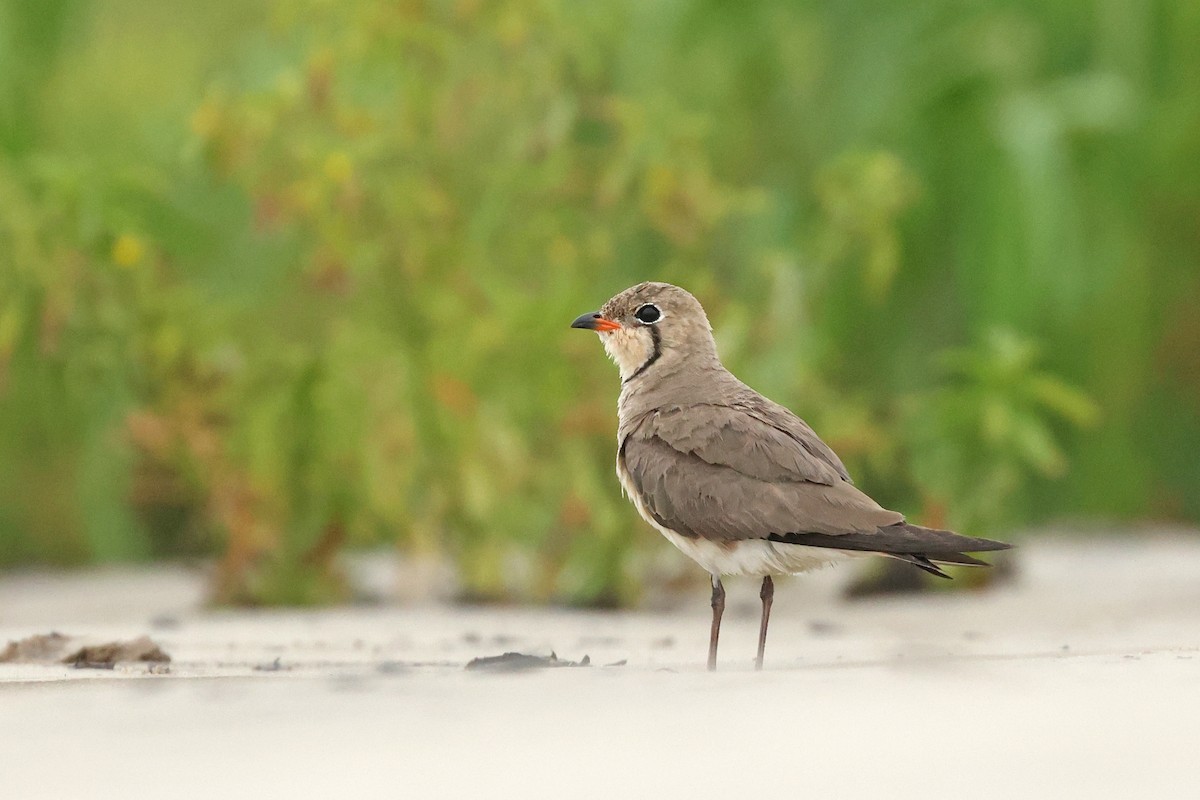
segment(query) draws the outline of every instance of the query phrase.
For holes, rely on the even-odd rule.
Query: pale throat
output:
[[[653,341],[644,329],[634,329],[624,328],[613,332],[599,334],[608,357],[618,366],[622,381],[626,380],[640,369],[653,354]]]

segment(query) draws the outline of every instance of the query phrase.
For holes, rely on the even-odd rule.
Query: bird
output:
[[[851,558],[875,555],[898,559],[944,579],[943,565],[989,566],[966,553],[1009,549],[1010,544],[911,524],[898,512],[886,509],[856,487],[839,456],[799,416],[749,387],[725,368],[719,358],[711,326],[701,303],[685,289],[665,282],[644,282],[617,293],[598,310],[578,316],[570,327],[596,332],[620,373],[616,469],[619,482],[643,519],[710,574],[712,611],[707,668],[714,671],[726,594],[721,578],[735,574],[761,577],[761,615],[755,668],[761,670],[774,591],[773,576],[798,574]]]

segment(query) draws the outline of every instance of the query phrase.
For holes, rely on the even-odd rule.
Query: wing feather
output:
[[[706,404],[658,411],[647,420],[652,433],[680,452],[691,454],[710,464],[728,467],[750,477],[765,481],[804,481],[829,485],[851,481],[841,461],[807,424],[782,407],[770,407],[760,403],[756,406],[745,404],[724,405]]]
[[[828,534],[867,533],[904,520],[901,514],[884,509],[847,481],[828,483],[796,479],[768,480],[725,463],[713,463],[695,448],[684,452],[658,433],[652,422],[627,436],[619,453],[623,466],[643,504],[659,524],[682,535],[729,541],[766,538],[799,531]],[[749,469],[772,474],[784,460],[770,456],[751,462]],[[724,462],[736,459],[714,456],[710,450],[707,456]],[[755,453],[751,447],[744,446],[741,453]]]

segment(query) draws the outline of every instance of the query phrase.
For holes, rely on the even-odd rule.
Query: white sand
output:
[[[168,675],[148,675],[141,666],[98,671],[35,665],[0,665],[0,796],[5,798],[568,797],[965,797],[1191,797],[1200,783],[1200,536],[1083,542],[1045,541],[1022,548],[1020,581],[990,593],[843,603],[835,588],[846,576],[831,572],[779,582],[765,672],[750,669],[757,629],[757,585],[731,580],[718,674],[703,672],[709,611],[703,588],[675,612],[606,614],[518,609],[397,608],[265,613],[202,612],[198,576],[177,569],[0,578],[0,641],[53,630],[95,638],[152,635],[175,658]],[[627,659],[626,666],[544,670],[514,675],[467,673],[461,666],[473,656],[553,650],[567,660],[589,655],[596,666]]]

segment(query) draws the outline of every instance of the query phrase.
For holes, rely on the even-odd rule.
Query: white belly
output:
[[[763,576],[774,574],[797,574],[820,568],[855,557],[860,554],[840,550],[774,542],[764,539],[744,540],[732,543],[720,543],[700,538],[688,538],[655,525],[664,536],[681,551],[714,575],[740,575]]]
[[[763,576],[771,574],[797,574],[824,567],[837,562],[858,557],[865,553],[775,542],[764,539],[743,540],[735,542],[719,542],[698,537],[694,538],[683,536],[660,525],[647,510],[631,484],[625,472],[618,463],[617,474],[622,487],[643,518],[681,551],[713,575],[740,575]]]

